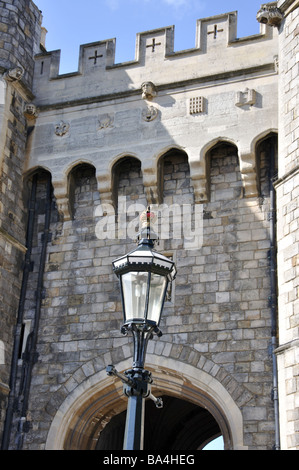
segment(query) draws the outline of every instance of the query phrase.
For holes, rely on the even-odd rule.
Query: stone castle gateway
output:
[[[126,406],[120,380],[106,376],[106,365],[113,363],[120,372],[132,367],[132,340],[120,334],[122,311],[118,281],[112,271],[112,260],[133,249],[139,211],[148,205],[157,209],[161,236],[158,251],[175,260],[179,275],[167,297],[161,324],[163,336],[149,343],[146,365],[154,377],[153,393],[164,398],[164,409],[157,410],[147,401],[145,450],[199,450],[216,437],[222,435],[225,449],[244,450],[299,449],[298,330],[298,98],[298,0],[282,0],[261,5],[257,18],[261,25],[259,35],[237,38],[237,11],[195,21],[196,43],[193,49],[175,52],[173,26],[137,34],[135,60],[115,64],[115,39],[81,45],[78,71],[59,75],[60,51],[46,51],[41,11],[31,0],[0,1],[0,172],[1,184],[0,217],[0,431],[3,449],[48,450],[60,449],[121,450]]]

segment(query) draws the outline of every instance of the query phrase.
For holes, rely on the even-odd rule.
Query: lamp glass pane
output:
[[[147,316],[148,320],[154,321],[159,326],[161,312],[163,304],[166,288],[167,290],[167,279],[165,276],[161,276],[157,274],[151,274],[150,290],[149,297],[148,314]]]
[[[126,322],[134,319],[140,320],[144,320],[146,299],[148,280],[149,273],[143,272],[127,272],[129,273],[123,274],[121,278],[124,302],[125,318]]]

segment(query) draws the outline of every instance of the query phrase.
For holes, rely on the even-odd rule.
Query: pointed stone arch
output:
[[[161,153],[157,159],[157,175],[158,197],[160,205],[164,202],[164,197],[165,185],[167,184],[165,172],[165,163],[167,160],[178,159],[177,163],[174,165],[178,167],[176,171],[179,173],[185,172],[186,178],[189,182],[189,185],[192,186],[191,173],[189,159],[187,152],[180,147],[176,146],[170,146]],[[172,180],[169,184],[173,184],[175,187],[175,181]],[[172,193],[175,193],[175,189],[173,189]]]
[[[70,199],[71,185],[72,179],[72,175],[76,168],[82,165],[90,165],[90,167],[95,168],[93,162],[86,159],[81,159],[81,158],[70,163],[62,172],[57,175],[53,174],[52,183],[55,197],[59,214],[62,221],[67,221],[72,220],[73,216],[73,212],[72,205]]]
[[[140,198],[144,193],[142,162],[136,155],[126,154],[118,158],[111,167],[111,178],[112,200],[117,213],[118,207],[118,199],[119,195],[129,197],[133,202],[135,198]],[[134,181],[134,185],[130,183],[130,178],[132,177],[131,183]]]
[[[210,200],[211,192],[211,185],[210,176],[211,168],[210,170],[211,160],[212,151],[223,145],[226,146],[230,146],[231,148],[235,148],[237,154],[239,159],[239,153],[237,144],[231,139],[224,137],[218,137],[220,138],[214,139],[205,145],[201,150],[200,157],[200,161],[205,162],[202,168],[203,172],[202,177],[202,188],[203,202],[206,202]]]
[[[182,346],[180,358],[172,357],[172,343],[162,343],[163,351],[161,355],[153,354],[158,343],[153,341],[147,356],[146,368],[152,371],[154,380],[152,391],[157,397],[165,394],[186,400],[205,408],[212,414],[218,424],[224,439],[226,449],[247,449],[244,445],[244,433],[241,407],[246,405],[252,398],[251,393],[236,381],[222,368],[204,357],[197,351],[188,346]],[[123,394],[122,383],[116,378],[107,377],[105,366],[113,359],[109,354],[105,359],[106,364],[102,366],[100,371],[95,372],[95,367],[99,365],[96,359],[85,365],[75,374],[68,387],[57,391],[48,403],[47,410],[53,417],[46,444],[46,449],[50,450],[77,449],[94,449],[100,434],[112,417],[124,411],[127,405],[127,401]],[[116,366],[119,371],[125,371],[131,367],[132,359],[122,359]],[[113,352],[116,358],[126,355],[131,346],[126,345]],[[86,378],[82,382],[76,382],[76,377],[82,377],[82,373]],[[72,383],[72,393],[66,392]]]
[[[52,175],[52,174],[50,170],[47,166],[44,166],[38,165],[25,172],[23,175],[23,196],[24,202],[28,196],[29,187],[31,183],[33,176],[38,173],[47,173],[51,179],[53,186]]]
[[[259,196],[262,200],[265,196],[269,196],[269,180],[271,176],[275,179],[277,178],[278,168],[278,136],[277,132],[269,131],[268,133],[260,135],[259,139],[255,139],[256,168],[257,176],[257,184]],[[274,162],[274,167],[270,168],[272,164]],[[274,154],[271,157],[271,152]],[[272,157],[274,161],[272,162]]]
[[[78,188],[78,184],[82,186],[83,183],[78,181],[85,176],[85,180],[88,180],[88,186],[92,186],[98,194],[96,175],[96,169],[94,165],[88,162],[80,161],[80,163],[74,164],[68,173],[67,180],[67,184],[68,204],[69,212],[71,219],[74,219],[76,211],[76,206],[75,202],[76,198],[76,192]],[[91,191],[91,187],[88,189]]]
[[[277,136],[278,138],[278,129],[274,128],[269,128],[267,129],[266,129],[257,135],[253,138],[250,144],[250,150],[251,152],[255,152],[258,144],[267,139],[270,137]]]
[[[163,156],[172,150],[182,151],[183,150],[180,146],[172,145],[168,145],[153,155],[149,155],[149,158],[145,159],[143,164],[144,170],[144,180],[145,190],[147,198],[148,204],[161,204],[163,200],[162,189],[163,184],[161,178],[163,179],[163,172],[161,166],[163,160]]]
[[[26,171],[23,175],[23,179],[24,181],[28,181],[35,173],[42,172],[48,172],[51,176],[52,178],[51,170],[46,165],[42,166],[40,165],[36,165],[38,166],[35,166]]]
[[[36,176],[39,178],[42,178],[49,179],[51,184],[51,189],[52,193],[55,197],[55,193],[53,181],[52,174],[48,167],[39,165],[27,171],[23,176],[23,199],[24,207],[27,207],[30,196],[33,177]],[[57,202],[55,198],[55,206]],[[54,212],[54,210],[53,212],[54,206],[52,209],[52,213]]]
[[[247,146],[241,148],[239,144],[231,138],[221,137],[214,139],[203,146],[200,152],[199,162],[195,159],[192,165],[194,174],[197,174],[197,180],[198,192],[202,198],[202,202],[205,202],[209,200],[209,162],[208,160],[209,154],[213,148],[222,143],[229,144],[236,147],[238,154],[241,175],[243,186],[243,196],[246,198],[253,197],[257,197],[258,193],[257,182],[256,153],[255,155],[256,144],[262,137],[268,134],[268,131],[265,131],[256,138]]]
[[[208,199],[211,200],[212,179],[216,180],[216,186],[222,189],[223,197],[225,199],[229,198],[234,199],[240,199],[243,195],[241,179],[242,178],[241,171],[237,168],[240,167],[240,161],[238,151],[238,147],[230,141],[226,140],[220,140],[212,146],[206,154],[206,171],[208,176],[207,181],[207,189]],[[229,170],[231,178],[236,177],[236,182],[229,180],[226,174]],[[214,163],[216,158],[217,162],[216,168],[212,168],[212,162]],[[214,173],[216,169],[219,173],[218,178]],[[238,179],[240,182],[240,187],[236,186]],[[222,177],[222,182],[220,185],[218,179]]]
[[[128,151],[128,152],[125,151],[117,155],[112,158],[109,158],[109,164],[97,169],[97,176],[98,184],[102,202],[108,204],[113,205],[115,209],[117,208],[116,203],[117,196],[115,193],[115,180],[114,175],[118,165],[126,158],[131,158],[140,161],[138,155],[133,152]]]

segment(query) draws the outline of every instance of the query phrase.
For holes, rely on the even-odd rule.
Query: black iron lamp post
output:
[[[115,375],[123,381],[125,394],[128,398],[128,404],[124,444],[124,450],[141,450],[143,446],[144,412],[144,402],[147,397],[152,399],[158,408],[163,406],[162,400],[154,397],[151,393],[152,376],[150,372],[144,369],[147,346],[154,333],[162,337],[159,325],[169,282],[173,281],[176,275],[176,269],[173,261],[154,250],[154,245],[157,238],[150,226],[153,215],[149,208],[143,215],[144,224],[138,239],[138,247],[131,252],[119,258],[113,262],[113,270],[119,279],[122,299],[124,321],[121,331],[125,335],[132,331],[134,343],[134,356],[132,368],[123,374],[118,373],[114,366],[107,366],[107,375]]]

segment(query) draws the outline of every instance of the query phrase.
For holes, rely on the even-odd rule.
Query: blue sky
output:
[[[76,72],[78,68],[79,46],[87,43],[116,38],[116,64],[135,59],[135,42],[137,33],[157,28],[175,25],[175,51],[194,47],[195,41],[196,20],[223,13],[238,11],[238,37],[248,36],[260,32],[260,26],[256,19],[256,14],[262,4],[262,0],[143,0],[34,0],[36,4],[43,13],[43,25],[48,31],[46,45],[48,51],[61,49],[61,56],[60,73]]]
[[[212,441],[203,449],[206,450],[213,450],[211,451],[220,450],[224,450],[224,447],[222,435],[221,437],[217,438],[213,441]]]

